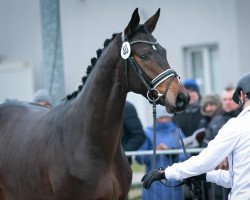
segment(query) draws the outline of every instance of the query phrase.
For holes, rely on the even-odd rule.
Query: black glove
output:
[[[141,182],[143,182],[143,186],[145,189],[149,189],[151,185],[154,181],[159,181],[163,179],[166,179],[165,174],[165,168],[161,168],[163,167],[156,169],[151,171],[147,173],[142,177]]]

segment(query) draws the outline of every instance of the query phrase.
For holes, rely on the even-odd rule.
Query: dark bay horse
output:
[[[160,14],[160,9],[143,24],[139,24],[140,19],[137,8],[133,14],[129,23],[122,33],[114,34],[112,39],[105,41],[103,49],[97,51],[98,57],[91,60],[92,66],[88,66],[87,75],[83,77],[83,84],[79,86],[78,90],[67,97],[67,99],[50,110],[45,109],[19,102],[8,102],[0,105],[0,200],[91,200],[102,199],[109,200],[126,199],[131,184],[132,172],[120,143],[123,118],[123,111],[127,94],[130,90],[152,99],[158,99],[158,103],[165,105],[170,112],[177,112],[185,109],[189,101],[189,94],[182,85],[175,71],[170,68],[166,56],[166,51],[151,34],[154,30]]]

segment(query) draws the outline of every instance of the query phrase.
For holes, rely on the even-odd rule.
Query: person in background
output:
[[[222,113],[222,105],[220,96],[217,94],[209,94],[205,96],[204,96],[201,102],[201,113],[205,116],[207,120],[207,124],[209,125],[210,121],[216,116]],[[204,191],[205,199],[213,199],[213,194],[211,189],[212,187],[211,183],[205,182],[204,185],[205,183]],[[201,146],[203,146],[203,139],[200,143]],[[207,128],[206,130],[205,128],[204,133],[205,133],[204,136],[205,136]],[[213,187],[219,187],[217,185]],[[204,137],[203,138],[204,140]]]
[[[176,127],[176,124],[172,120],[173,114],[166,113],[165,107],[161,106],[162,105],[157,105],[156,112],[157,117],[156,120],[156,149],[161,150],[181,148],[179,135],[178,131],[180,131],[181,136],[184,137],[182,131]],[[160,183],[156,183],[150,190],[143,190],[142,199],[145,200],[151,200],[158,199],[156,200],[171,199],[181,199],[182,195],[181,187],[171,188],[165,186]],[[185,158],[183,154],[180,154],[175,156],[163,155],[156,155],[156,166],[159,167],[165,165],[171,165],[176,162],[182,161]],[[150,126],[145,129],[146,139],[144,143],[139,150],[153,150],[153,143],[154,133],[153,126]],[[146,164],[146,172],[152,170],[151,156],[136,156],[136,161],[141,164]],[[167,182],[168,185],[178,185],[179,181],[172,180]]]
[[[145,140],[145,134],[140,120],[137,114],[137,112],[133,104],[127,101],[126,100],[124,111],[124,115],[123,128],[121,142],[124,151],[135,151],[142,145]],[[132,159],[131,157],[127,157],[130,164],[132,164]]]
[[[183,132],[186,137],[191,136],[192,136],[195,131],[201,128],[206,127],[206,121],[205,116],[202,115],[200,111],[200,105],[201,97],[199,89],[199,87],[196,81],[192,79],[187,79],[183,81],[183,83],[184,87],[189,91],[190,97],[190,101],[188,106],[186,110],[182,112],[176,114],[175,118],[179,126],[182,130]]]
[[[204,96],[201,102],[201,114],[206,117],[207,121],[207,124],[216,116],[222,112],[222,104],[220,98],[221,97],[217,94],[207,94],[209,95]]]
[[[207,124],[211,121],[211,119],[217,115],[221,112],[221,104],[220,100],[219,95],[215,94],[209,94],[211,95],[207,95],[202,99],[201,104],[201,113],[204,117],[204,127],[198,129],[194,132],[192,136],[190,136],[186,137],[183,141],[185,146],[189,148],[193,147],[200,147],[203,141],[203,137],[204,138]]]
[[[51,98],[47,90],[43,89],[38,89],[40,90],[36,91],[33,97],[33,102],[38,104],[42,106],[50,109],[51,107],[52,109],[52,103]]]
[[[232,98],[234,91],[235,91],[233,87],[227,87],[223,90],[221,98],[222,108],[222,112],[213,118],[208,125],[207,130],[206,128],[206,133],[205,137],[203,141],[203,145],[201,146],[206,147],[208,143],[208,142],[215,138],[215,137],[218,133],[219,130],[230,118],[235,117],[239,114],[240,110],[239,109],[239,105],[234,102]]]
[[[231,192],[228,196],[228,200],[238,200],[242,199],[247,200],[250,196],[250,183],[249,179],[250,167],[250,158],[249,154],[250,150],[250,128],[249,124],[250,118],[250,72],[241,77],[237,84],[235,92],[233,94],[233,101],[238,104],[239,104],[242,110],[238,116],[230,119],[219,131],[215,138],[209,142],[208,146],[197,156],[193,156],[187,160],[181,163],[176,163],[169,167],[155,169],[149,172],[142,177],[143,187],[149,190],[153,182],[165,179],[174,179],[179,180],[191,177],[194,179],[201,179],[212,182],[227,188],[231,188]],[[226,158],[228,158],[229,170],[213,170]]]

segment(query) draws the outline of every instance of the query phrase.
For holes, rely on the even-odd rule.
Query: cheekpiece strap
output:
[[[123,30],[121,37],[122,41],[122,43],[125,42],[125,35]]]

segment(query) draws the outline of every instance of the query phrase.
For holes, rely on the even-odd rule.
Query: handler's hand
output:
[[[163,167],[156,169],[151,171],[147,173],[142,177],[141,182],[143,182],[143,186],[145,189],[149,189],[151,185],[154,181],[159,181],[163,179],[166,179],[165,174],[165,168],[161,168]]]

